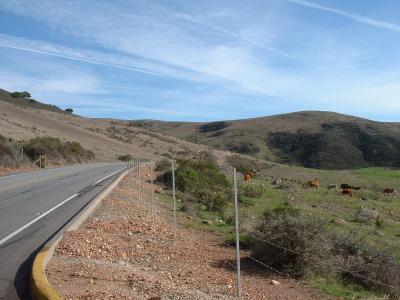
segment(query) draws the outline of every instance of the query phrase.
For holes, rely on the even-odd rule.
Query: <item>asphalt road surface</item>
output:
[[[46,242],[62,232],[64,226],[75,216],[98,194],[113,182],[119,175],[126,165],[121,163],[98,163],[92,164],[71,166],[0,177],[0,300],[7,299],[30,299],[28,288],[30,270],[34,256]]]

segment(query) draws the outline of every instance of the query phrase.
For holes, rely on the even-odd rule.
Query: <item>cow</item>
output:
[[[282,179],[273,177],[272,182],[273,185],[278,185],[282,184]]]
[[[398,195],[397,189],[396,191],[395,188],[385,188],[383,192],[383,194],[388,195]]]
[[[251,174],[247,173],[245,174],[244,175],[243,181],[244,180],[246,182],[250,182],[251,178],[252,178]]]
[[[342,196],[346,196],[347,195],[351,197],[353,196],[353,190],[349,188],[350,189],[343,189],[342,192]]]
[[[340,185],[341,189],[352,189],[352,186],[348,184],[342,184]]]
[[[329,184],[328,186],[328,190],[337,190],[339,187],[339,185],[337,184]]]
[[[314,188],[318,189],[320,184],[318,179],[313,179],[315,180],[311,180],[307,182],[307,186],[311,188]]]

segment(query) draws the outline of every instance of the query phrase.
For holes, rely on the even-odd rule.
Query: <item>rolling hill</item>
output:
[[[148,120],[132,121],[131,124],[139,128],[161,133],[173,135],[191,142],[209,145],[216,149],[226,150],[249,155],[258,158],[281,163],[297,165],[313,168],[328,169],[349,169],[372,166],[400,167],[400,123],[378,122],[356,117],[329,112],[306,111],[287,114],[241,120],[211,122],[207,123],[169,122]]]
[[[192,156],[207,147],[162,134],[134,127],[129,122],[121,121],[93,119],[82,117],[68,113],[58,107],[27,98],[12,98],[9,92],[0,89],[0,135],[18,141],[27,140],[39,136],[58,137],[64,141],[78,142],[84,147],[94,152],[97,160],[102,161],[115,160],[119,155],[130,154],[134,157],[152,158]]]

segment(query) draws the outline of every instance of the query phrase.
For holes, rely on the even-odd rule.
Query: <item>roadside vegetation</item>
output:
[[[26,166],[31,166],[33,162],[37,160],[42,155],[46,155],[47,162],[51,165],[58,165],[68,163],[82,163],[94,160],[95,156],[93,152],[84,148],[77,142],[62,142],[59,138],[49,137],[36,137],[26,142],[22,141],[17,141],[0,135],[0,166],[6,168],[13,168],[15,169]]]
[[[306,281],[330,295],[347,299],[358,299],[390,297],[392,299],[400,299],[400,197],[395,195],[384,195],[382,192],[385,187],[400,187],[400,171],[381,168],[369,168],[350,171],[333,172],[277,165],[265,165],[262,169],[251,160],[243,159],[239,156],[232,156],[227,160],[243,172],[255,171],[258,166],[257,176],[249,183],[243,182],[239,176],[239,191],[241,246],[249,251],[250,255],[282,273],[297,279]],[[219,234],[230,244],[234,244],[231,182],[230,173],[224,173],[211,159],[198,159],[194,160],[180,160],[176,169],[176,181],[183,225],[199,229],[212,230]],[[327,184],[347,182],[362,187],[351,196],[344,197],[339,190],[328,190]],[[171,175],[168,162],[164,161],[157,166],[160,173],[159,181],[171,186]],[[317,189],[306,188],[305,182],[315,178],[321,178],[321,187]],[[274,174],[280,174],[282,181],[277,185],[272,183]]]

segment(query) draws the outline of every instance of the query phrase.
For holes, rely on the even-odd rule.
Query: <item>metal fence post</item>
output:
[[[150,164],[150,174],[151,190],[151,202],[152,214],[154,214],[154,207],[155,209],[154,200],[154,191],[153,180],[153,176],[154,172],[153,169],[155,165],[154,161],[153,163],[152,161]]]
[[[237,181],[236,168],[233,168],[233,187],[234,191],[233,194],[234,198],[235,216],[235,222],[236,242],[236,252],[237,272],[237,297],[240,298],[241,296],[241,288],[240,267],[240,245],[239,224],[238,202],[238,200]]]
[[[171,165],[172,175],[172,179],[173,197],[173,218],[174,240],[176,240],[177,223],[176,212],[176,199],[175,182],[175,169],[174,162],[172,159]]]
[[[141,174],[141,160],[142,159],[138,158],[138,201],[141,202],[141,178],[140,180]]]

